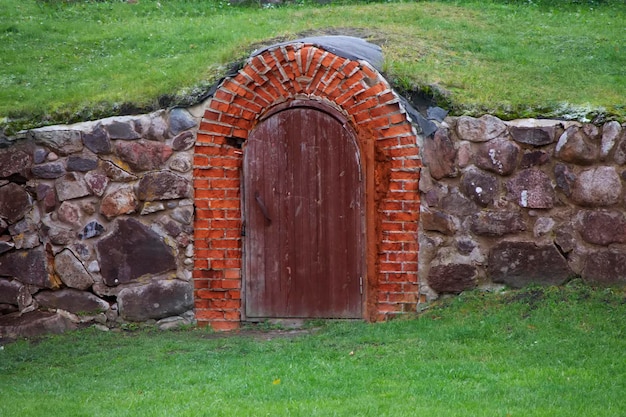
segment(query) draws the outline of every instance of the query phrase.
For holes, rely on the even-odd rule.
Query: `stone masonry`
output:
[[[62,331],[89,322],[111,327],[129,321],[156,322],[165,327],[193,323],[193,227],[194,209],[192,179],[192,161],[198,121],[188,110],[179,108],[145,115],[118,117],[68,126],[57,126],[22,132],[11,145],[0,150],[0,337],[26,336],[39,331]]]
[[[559,285],[578,275],[589,284],[626,284],[626,218],[624,184],[626,177],[626,128],[613,120],[601,126],[574,122],[529,119],[505,122],[486,114],[479,118],[465,117],[447,118],[433,137],[423,139],[423,169],[420,186],[422,196],[420,234],[420,262],[421,292],[432,297],[445,293],[458,293],[469,289],[502,285],[518,288],[530,284]]]

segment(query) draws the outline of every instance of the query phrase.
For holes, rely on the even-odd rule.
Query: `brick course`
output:
[[[307,44],[292,44],[271,49],[250,59],[237,75],[224,81],[208,104],[199,130],[194,161],[194,181],[196,205],[195,232],[196,252],[193,276],[194,280],[196,316],[200,325],[209,325],[216,330],[233,330],[240,325],[242,304],[242,257],[240,191],[240,174],[243,152],[229,143],[230,138],[246,139],[260,118],[275,105],[298,99],[309,99],[324,103],[342,112],[351,121],[363,155],[370,139],[374,139],[374,183],[383,178],[387,187],[378,184],[366,192],[375,196],[370,199],[378,218],[374,221],[376,242],[368,242],[379,253],[368,269],[366,312],[364,319],[375,321],[414,310],[418,299],[417,252],[417,226],[419,218],[419,195],[417,188],[421,164],[415,131],[394,92],[377,71],[366,62],[349,60]]]

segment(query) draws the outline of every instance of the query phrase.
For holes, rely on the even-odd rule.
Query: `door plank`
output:
[[[334,117],[318,109],[304,108],[292,108],[273,115],[259,124],[251,134],[245,149],[243,205],[247,231],[244,239],[246,316],[252,318],[324,317],[345,318],[361,318],[362,299],[359,289],[359,280],[364,267],[363,186],[357,146],[354,135]],[[255,197],[255,192],[263,202],[272,221],[268,222]]]

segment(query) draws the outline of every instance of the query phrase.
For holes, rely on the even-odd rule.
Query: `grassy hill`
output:
[[[488,111],[504,118],[526,117],[607,118],[626,120],[626,4],[622,1],[595,0],[482,1],[472,0],[408,2],[333,2],[322,4],[305,0],[278,6],[235,6],[220,0],[140,0],[136,1],[54,0],[0,0],[0,124],[9,134],[21,128],[99,118],[115,114],[141,112],[177,104],[192,104],[225,71],[230,63],[246,58],[256,46],[313,33],[353,34],[382,45],[385,57],[384,73],[397,89],[432,95],[439,104],[457,114],[481,114]]]

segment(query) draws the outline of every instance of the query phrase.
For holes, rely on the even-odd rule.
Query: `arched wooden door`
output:
[[[245,317],[250,320],[266,318],[361,318],[365,249],[364,226],[364,189],[359,152],[353,132],[338,113],[315,106],[296,106],[292,105],[270,115],[251,132],[244,150],[244,187],[242,193],[245,231],[244,242]]]

